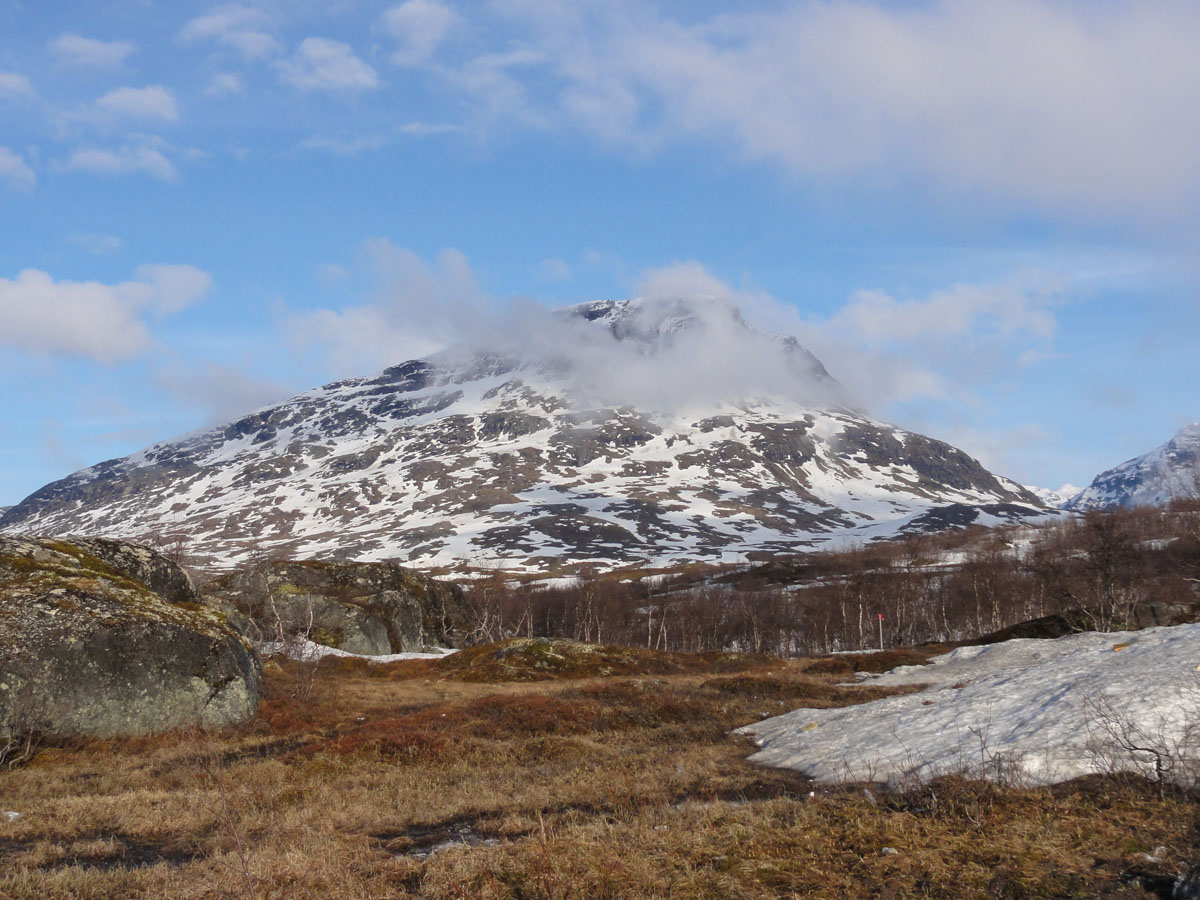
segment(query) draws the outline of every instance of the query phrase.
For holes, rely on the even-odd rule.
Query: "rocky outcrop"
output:
[[[26,731],[111,737],[150,734],[184,726],[221,727],[244,721],[256,711],[262,678],[258,658],[248,641],[234,631],[220,612],[203,605],[185,573],[167,559],[146,548],[119,541],[91,539],[60,540],[0,537],[0,734]]]
[[[219,607],[235,610],[248,618],[267,641],[281,632],[285,638],[301,633],[317,643],[354,653],[373,655],[420,651],[433,646],[461,645],[464,623],[462,590],[455,585],[428,578],[394,564],[309,561],[276,561],[254,565],[223,576],[205,587],[208,600]]]

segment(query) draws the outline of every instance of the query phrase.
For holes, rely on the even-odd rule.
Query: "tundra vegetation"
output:
[[[1032,628],[1049,631],[1189,614],[1200,561],[1200,508],[1177,504],[1173,510],[1090,515],[1033,531],[973,532],[764,564],[634,581],[600,577],[546,589],[492,577],[467,594],[467,626],[475,645],[450,658],[383,663],[329,657],[315,664],[272,657],[263,667],[264,700],[256,717],[240,727],[120,739],[47,739],[17,765],[0,769],[0,896],[7,898],[465,898],[1083,897],[1170,898],[1174,880],[1200,853],[1195,785],[1164,786],[1132,775],[1100,774],[1050,787],[987,783],[965,772],[885,792],[875,785],[817,786],[796,773],[746,763],[753,746],[731,730],[788,709],[862,703],[882,696],[884,689],[845,685],[853,672],[920,662],[945,647],[920,642],[970,639],[1044,615]],[[876,610],[885,611],[887,653],[820,654],[878,645]]]

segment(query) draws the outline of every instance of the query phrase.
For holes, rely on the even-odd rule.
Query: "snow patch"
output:
[[[934,659],[931,665],[902,667],[868,681],[881,686],[929,685],[925,691],[841,709],[800,709],[738,730],[753,737],[761,749],[750,759],[765,765],[796,769],[822,782],[883,781],[894,784],[960,772],[1019,783],[1050,784],[1097,772],[1134,771],[1155,778],[1186,780],[1200,770],[1200,623],[1119,633],[1084,633],[1051,640],[1019,639],[986,646],[960,648]]]

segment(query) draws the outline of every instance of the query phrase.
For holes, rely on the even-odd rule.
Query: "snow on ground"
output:
[[[281,655],[301,661],[315,661],[329,656],[345,658],[361,658],[373,663],[386,663],[405,660],[422,659],[439,659],[458,651],[448,648],[437,648],[431,652],[413,652],[379,655],[358,654],[320,644],[306,639],[283,643],[276,642],[264,644],[261,649],[261,655],[265,657]]]
[[[750,758],[761,764],[796,769],[820,781],[886,781],[894,785],[956,772],[1025,784],[1049,784],[1096,772],[1137,771],[1155,779],[1157,758],[1163,779],[1195,780],[1200,767],[1200,623],[1119,633],[1084,633],[1051,640],[1019,639],[981,647],[964,647],[935,658],[930,666],[903,667],[870,679],[869,684],[894,686],[928,684],[928,690],[841,709],[801,709],[742,728],[762,749]]]

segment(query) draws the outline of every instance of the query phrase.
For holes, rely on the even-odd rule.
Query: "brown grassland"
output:
[[[217,733],[176,733],[148,739],[47,744],[25,765],[0,772],[0,896],[9,900],[68,898],[556,898],[1169,897],[1171,877],[1195,857],[1200,841],[1195,798],[1134,779],[1096,776],[1053,788],[999,787],[956,777],[898,792],[812,785],[796,773],[760,768],[745,761],[753,746],[730,729],[791,708],[855,703],[881,696],[879,689],[837,686],[869,657],[820,662],[718,654],[693,657],[647,651],[590,650],[553,666],[538,656],[545,647],[509,644],[446,660],[370,665],[360,661],[267,664],[267,697],[256,719],[241,729]]]

